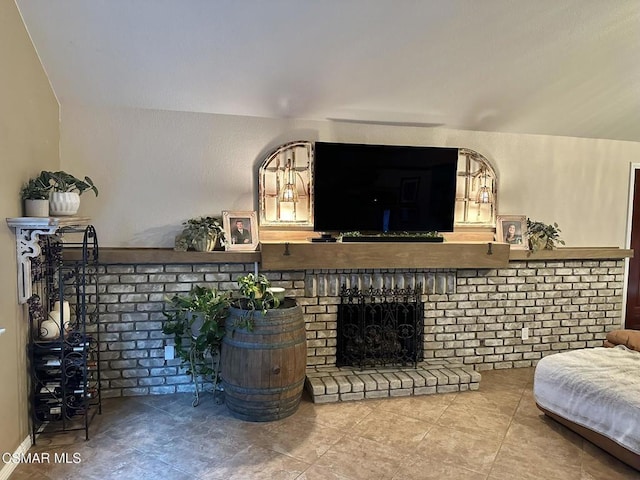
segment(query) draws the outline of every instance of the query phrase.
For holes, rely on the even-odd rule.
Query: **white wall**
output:
[[[89,174],[101,190],[97,200],[88,193],[84,195],[80,214],[92,216],[102,246],[120,246],[171,247],[182,220],[204,214],[218,214],[223,210],[256,209],[257,168],[266,154],[277,145],[294,140],[310,140],[466,147],[478,151],[493,163],[499,175],[499,214],[523,214],[545,223],[558,222],[567,246],[624,246],[627,208],[629,163],[640,161],[640,143],[559,137],[462,131],[434,128],[405,127],[274,119],[135,109],[98,108],[66,104],[61,109],[61,167],[77,176]]]

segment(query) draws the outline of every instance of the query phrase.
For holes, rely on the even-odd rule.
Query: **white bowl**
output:
[[[284,301],[285,295],[285,289],[281,287],[271,287],[267,289],[271,294],[281,302]]]

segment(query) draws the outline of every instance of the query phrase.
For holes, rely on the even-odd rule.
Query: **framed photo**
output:
[[[496,241],[498,242],[510,244],[512,249],[517,249],[528,250],[528,242],[526,216],[522,215],[497,215],[496,236]]]
[[[257,249],[259,242],[257,214],[256,211],[222,211],[223,228],[226,240],[225,245],[225,249],[231,251],[253,251]]]

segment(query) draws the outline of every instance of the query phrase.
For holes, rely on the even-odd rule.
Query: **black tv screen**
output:
[[[353,144],[316,142],[314,165],[314,230],[318,232],[344,232],[359,231],[363,233],[453,231],[458,150],[454,148]]]

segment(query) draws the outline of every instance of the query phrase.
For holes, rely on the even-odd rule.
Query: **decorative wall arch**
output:
[[[279,146],[264,160],[259,169],[259,183],[260,225],[293,228],[303,228],[313,227],[313,143],[309,141],[296,141]]]

